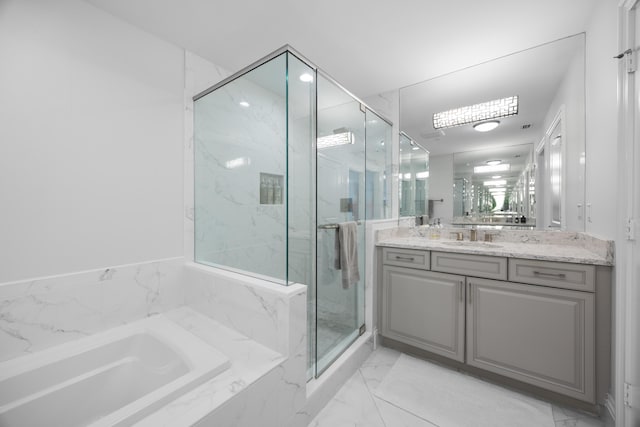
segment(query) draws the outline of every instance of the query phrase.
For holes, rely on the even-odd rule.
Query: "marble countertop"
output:
[[[599,254],[580,246],[559,244],[508,242],[503,241],[489,242],[480,241],[476,242],[441,239],[435,240],[428,237],[420,237],[410,236],[408,237],[390,237],[381,239],[377,244],[378,246],[426,250],[506,257],[563,262],[609,266],[613,265],[612,257]]]

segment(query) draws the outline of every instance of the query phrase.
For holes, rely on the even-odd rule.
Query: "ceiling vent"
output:
[[[445,132],[442,130],[437,130],[433,132],[422,132],[421,131],[420,136],[425,139],[436,139],[444,136]]]

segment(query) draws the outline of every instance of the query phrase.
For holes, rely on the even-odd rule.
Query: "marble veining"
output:
[[[599,239],[582,233],[509,230],[480,230],[477,245],[469,241],[469,230],[450,228],[437,229],[426,227],[414,227],[389,230],[380,230],[377,235],[377,246],[419,249],[517,258],[609,266],[613,264],[613,242]],[[452,244],[451,233],[457,233],[463,231],[465,243],[460,245]],[[485,232],[491,233],[493,238],[491,244],[485,244],[481,241]],[[439,238],[433,238],[434,230],[439,234]]]
[[[463,426],[510,427],[515,426],[528,427],[554,427],[551,404],[523,395],[518,394],[501,387],[436,364],[402,354],[374,393],[378,397],[396,406],[402,406],[414,415],[440,426]],[[457,411],[460,406],[465,407],[464,411]]]
[[[184,303],[184,292],[181,281],[183,261],[182,257],[172,259],[112,267],[84,272],[2,284],[0,288],[0,362],[85,336],[156,313],[171,309]]]

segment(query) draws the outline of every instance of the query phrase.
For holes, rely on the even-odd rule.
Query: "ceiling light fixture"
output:
[[[491,160],[484,162],[488,165],[493,166],[501,164],[503,162],[500,160]]]
[[[498,179],[502,177],[501,175],[495,175],[490,178],[494,179]]]
[[[495,120],[488,120],[490,121],[485,121],[477,123],[473,125],[474,130],[481,132],[487,132],[493,130],[499,126],[500,122],[501,121]]]
[[[312,77],[314,76],[309,73],[304,73],[299,76],[299,79],[303,82],[307,83],[312,82],[314,78]]]
[[[490,120],[502,117],[506,117],[518,114],[518,95],[481,103],[457,108],[433,114],[433,125],[434,129],[447,128],[477,122]]]
[[[246,108],[250,106],[251,105],[247,102],[245,101],[241,101],[240,100],[239,105]]]
[[[351,132],[342,132],[321,137],[317,138],[317,148],[319,149],[336,146],[350,144],[354,144],[354,134]]]
[[[506,164],[489,165],[483,166],[475,166],[474,169],[474,173],[479,174],[486,173],[505,172],[510,171],[510,164],[506,163]]]

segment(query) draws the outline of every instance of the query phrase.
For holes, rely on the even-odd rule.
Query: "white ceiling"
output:
[[[455,1],[415,0],[384,1],[380,0],[237,0],[233,1],[189,0],[85,0],[92,4],[164,39],[196,53],[233,72],[237,71],[285,44],[289,44],[360,98],[398,88],[566,36],[582,32],[597,0],[542,0],[528,1],[506,0],[459,0]]]

